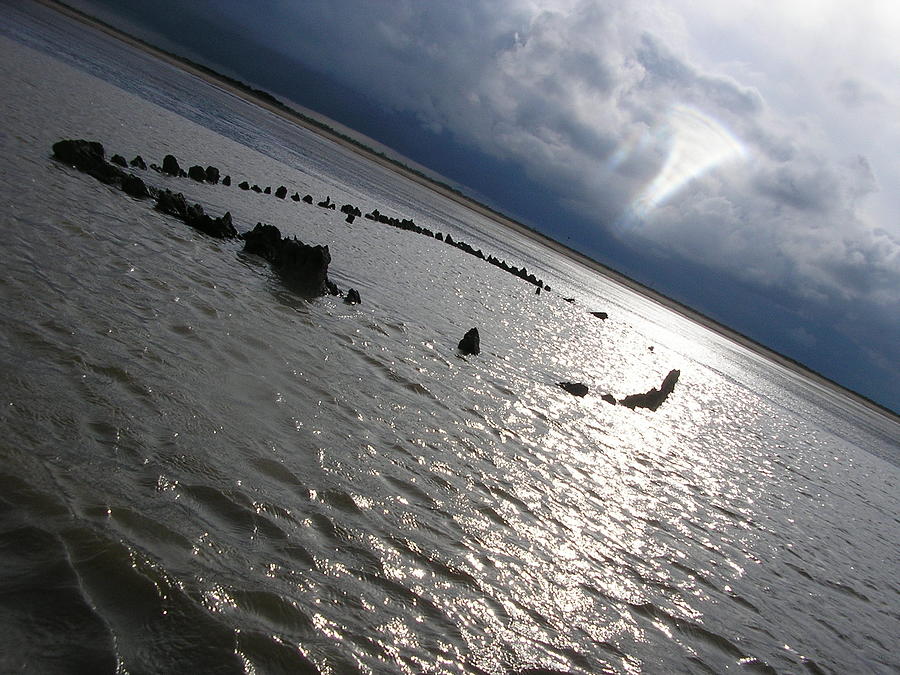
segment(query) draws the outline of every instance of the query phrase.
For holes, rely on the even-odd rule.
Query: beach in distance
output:
[[[231,82],[46,0],[4,4],[0,35],[0,88],[4,93],[1,157],[0,410],[0,672],[439,673],[510,675],[619,673],[894,673],[900,668],[893,637],[900,632],[897,544],[900,539],[900,425],[895,416],[511,220]]]

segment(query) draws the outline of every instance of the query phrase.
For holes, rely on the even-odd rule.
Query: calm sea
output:
[[[461,207],[201,81],[36,6],[4,2],[0,27],[0,223],[0,421],[0,671],[47,673],[813,673],[896,673],[899,668],[900,425],[811,383]],[[331,297],[306,302],[286,289],[263,260],[242,253],[240,243],[214,240],[50,159],[50,146],[59,138],[96,138],[111,152],[158,162],[171,152],[186,166],[214,164],[234,179],[231,188],[137,171],[151,184],[183,192],[216,216],[229,209],[240,232],[263,220],[309,243],[330,245],[332,280],[361,292],[359,307]],[[236,189],[241,179],[408,218],[528,269],[554,288],[548,294],[438,241],[300,203]],[[646,391],[674,367],[682,371],[675,392],[656,413],[610,405],[598,397]],[[480,329],[483,351],[478,357],[460,357],[455,344],[473,325]],[[555,385],[561,381],[585,381],[592,393],[579,400]]]

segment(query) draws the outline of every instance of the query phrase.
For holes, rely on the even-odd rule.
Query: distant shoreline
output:
[[[622,274],[470,198],[450,187],[383,155],[355,140],[332,129],[325,124],[291,109],[270,94],[216,72],[207,67],[153,46],[57,0],[35,0],[40,3],[128,45],[204,80],[232,94],[313,132],[358,154],[465,207],[545,246],[598,274],[615,282],[783,367],[896,422],[900,422],[900,415],[870,399],[833,381],[787,356],[781,354],[677,301]]]

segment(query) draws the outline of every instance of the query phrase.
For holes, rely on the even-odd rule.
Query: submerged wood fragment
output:
[[[574,396],[583,397],[588,394],[589,390],[585,384],[576,382],[561,382],[557,385]]]
[[[655,412],[674,390],[675,385],[680,377],[680,371],[673,369],[668,373],[659,389],[653,388],[644,393],[629,395],[619,401],[619,404],[634,409],[639,407],[648,409]]]
[[[476,355],[480,353],[480,336],[477,328],[471,328],[458,343],[458,349],[464,354],[469,354]]]
[[[338,288],[327,278],[327,271],[331,258],[328,246],[308,245],[295,238],[283,238],[277,227],[269,224],[258,223],[253,229],[243,235],[245,252],[259,255],[271,263],[287,285],[302,295],[314,297],[326,294],[339,295]]]
[[[52,148],[55,158],[103,182],[139,199],[154,197],[156,210],[179,219],[189,226],[215,238],[228,239],[239,237],[229,211],[219,218],[208,215],[200,204],[189,204],[183,194],[147,186],[141,178],[122,170],[119,165],[126,165],[124,158],[116,154],[118,166],[106,161],[103,145],[94,141],[67,139],[55,143]],[[269,261],[287,284],[302,295],[309,297],[340,293],[335,284],[328,279],[327,272],[331,257],[327,246],[308,245],[296,239],[283,238],[275,226],[258,224],[253,230],[243,235],[246,251],[260,255]],[[199,182],[217,183],[220,175],[218,168],[195,165],[190,168],[190,177]],[[175,156],[166,155],[161,172],[180,177],[182,172]],[[359,294],[353,290],[352,302],[359,303]],[[138,156],[133,162],[134,167],[143,163]]]

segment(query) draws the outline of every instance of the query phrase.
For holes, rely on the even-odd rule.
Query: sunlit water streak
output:
[[[568,672],[893,672],[899,665],[891,644],[898,631],[897,425],[854,406],[540,247],[211,87],[61,21],[49,12],[8,7],[0,43],[4,120],[0,174],[4,244],[0,252],[0,392],[0,670],[47,672],[506,672],[537,666]],[[252,180],[407,217],[531,269],[560,292],[535,296],[532,287],[443,244],[364,221],[348,226],[332,213],[274,198],[149,174],[157,184],[185,192],[215,214],[230,210],[242,230],[262,219],[313,243],[330,244],[335,282],[360,289],[364,304],[351,308],[330,297],[308,304],[284,289],[265,264],[230,242],[216,242],[48,158],[52,141],[79,136],[101,139],[110,150],[158,160],[167,152]],[[609,406],[593,394],[576,400],[554,384],[575,379],[618,396],[652,387],[673,366],[683,371],[676,393],[656,414]],[[461,359],[454,344],[472,324],[482,328],[483,354]],[[587,308],[609,311],[605,323],[587,315]]]

